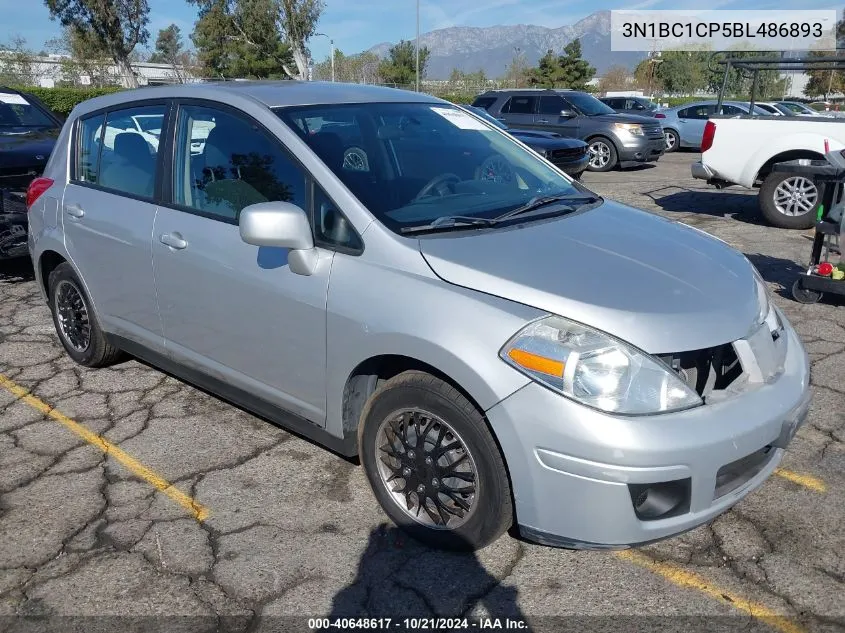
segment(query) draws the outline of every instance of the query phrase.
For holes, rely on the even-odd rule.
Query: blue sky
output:
[[[803,0],[792,2],[780,0],[620,0],[482,0],[420,0],[421,32],[452,26],[481,26],[528,24],[557,27],[572,23],[599,9],[672,9],[701,8],[716,9],[841,9],[841,3],[824,0]],[[318,30],[334,39],[336,46],[348,53],[359,52],[381,42],[414,38],[416,0],[326,0],[326,8]],[[32,49],[39,50],[45,41],[60,31],[58,24],[50,20],[43,0],[0,0],[0,45],[16,35],[24,37]],[[185,0],[149,0],[151,8],[150,30],[152,43],[158,30],[176,22],[186,36],[192,31],[197,9]],[[329,44],[326,37],[317,37],[310,42],[314,59],[323,59],[328,56]]]

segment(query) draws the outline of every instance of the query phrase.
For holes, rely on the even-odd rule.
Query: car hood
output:
[[[446,282],[525,304],[593,326],[653,354],[696,350],[731,342],[746,336],[758,312],[753,268],[744,256],[721,241],[688,226],[616,203],[608,202],[581,213],[490,230],[429,235],[419,240],[420,252],[434,272]]]
[[[45,165],[52,151],[59,133],[59,129],[35,130],[28,128],[7,128],[0,128],[0,169],[11,168],[23,166],[28,167],[40,165]]]

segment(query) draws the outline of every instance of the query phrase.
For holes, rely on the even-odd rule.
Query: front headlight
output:
[[[608,412],[631,415],[663,413],[702,405],[702,399],[668,367],[656,359],[630,345],[591,328],[554,315],[529,324],[514,336],[500,351],[500,357],[506,362],[539,383],[579,403]]]
[[[613,125],[617,131],[623,133],[627,133],[634,136],[643,136],[644,132],[642,126],[638,124],[617,123]]]

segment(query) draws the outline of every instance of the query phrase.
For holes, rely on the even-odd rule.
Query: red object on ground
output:
[[[827,262],[818,265],[818,274],[824,276],[828,276],[832,274],[833,270],[833,266]]]

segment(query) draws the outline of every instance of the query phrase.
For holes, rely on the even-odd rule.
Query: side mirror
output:
[[[568,109],[562,109],[560,112],[560,116],[566,118],[571,118],[577,115],[575,114],[574,110]]]
[[[241,212],[239,218],[239,229],[242,241],[261,247],[272,247],[289,249],[288,263],[293,273],[311,276],[316,268],[318,253],[314,245],[311,227],[305,211],[296,205],[285,202],[266,202],[247,206]]]

